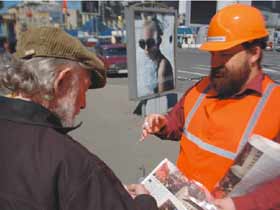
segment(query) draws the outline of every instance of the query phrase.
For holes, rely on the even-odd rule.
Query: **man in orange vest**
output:
[[[211,53],[211,70],[210,75],[204,78],[187,91],[182,98],[167,115],[153,114],[147,116],[143,125],[142,139],[153,133],[163,139],[180,140],[180,150],[177,162],[178,168],[188,177],[200,182],[212,191],[217,183],[222,179],[233,163],[236,157],[242,149],[252,134],[258,134],[272,140],[279,141],[280,119],[279,103],[280,93],[280,87],[263,72],[261,67],[262,51],[265,48],[268,34],[263,16],[259,10],[251,6],[240,4],[234,4],[221,9],[211,20],[209,27],[207,41],[199,48]],[[254,209],[248,206],[244,206],[244,199],[228,198],[223,200],[217,200],[220,209]],[[267,208],[274,208],[278,201],[272,200]],[[260,209],[258,205],[251,202],[255,209]]]

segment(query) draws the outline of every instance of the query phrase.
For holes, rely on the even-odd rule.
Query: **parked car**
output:
[[[87,47],[94,47],[98,41],[98,39],[93,37],[82,37],[84,38],[79,38],[82,43]]]
[[[126,46],[122,44],[105,44],[107,45],[102,45],[97,48],[96,51],[98,55],[103,61],[107,69],[107,74],[126,74],[128,73],[127,66],[127,53]]]

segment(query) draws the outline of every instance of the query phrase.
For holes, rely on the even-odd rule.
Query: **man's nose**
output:
[[[80,107],[80,109],[85,109],[86,108],[86,104],[82,104]]]
[[[146,44],[144,49],[147,53],[148,52],[148,48],[149,49],[147,45]]]
[[[80,99],[80,109],[84,109],[86,106],[86,96],[83,94]]]

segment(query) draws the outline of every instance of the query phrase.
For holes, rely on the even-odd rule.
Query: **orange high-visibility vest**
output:
[[[280,129],[280,87],[267,76],[265,76],[262,85],[262,96],[255,94],[248,95],[241,98],[220,99],[207,96],[214,96],[215,92],[210,88],[209,77],[205,78],[188,93],[184,102],[184,106],[185,124],[180,143],[180,153],[177,161],[177,165],[182,172],[188,177],[198,181],[205,185],[211,192],[219,180],[220,181],[229,169],[237,155],[246,143],[249,137],[253,134],[258,134],[270,139],[276,139],[279,134]]]

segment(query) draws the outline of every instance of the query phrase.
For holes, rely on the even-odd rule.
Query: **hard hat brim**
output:
[[[226,42],[206,42],[202,44],[199,48],[200,50],[207,51],[219,51],[226,50],[238,45],[239,44],[244,43],[240,40],[236,40],[238,41]]]
[[[226,50],[243,43],[264,37],[268,36],[268,32],[265,32],[261,35],[263,36],[253,36],[249,38],[234,40],[236,41],[226,42],[209,42],[209,41],[202,44],[199,48],[200,50],[205,51],[219,51]]]

